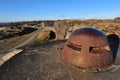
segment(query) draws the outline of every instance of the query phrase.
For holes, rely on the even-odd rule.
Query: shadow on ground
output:
[[[114,60],[115,60],[116,56],[118,52],[119,44],[120,39],[119,38],[116,34],[111,34],[107,36],[107,37],[111,51],[112,51]]]
[[[25,49],[24,52],[21,53],[15,56],[8,61],[3,65],[0,68],[0,79],[3,80],[119,80],[120,78],[119,73],[120,75],[120,69],[116,70],[118,71],[112,72],[108,71],[99,73],[84,73],[79,70],[79,68],[74,67],[67,63],[63,60],[62,59],[61,53],[64,45],[65,45],[66,40],[61,40],[57,41],[52,41],[45,43],[41,44],[38,46],[30,47]],[[112,50],[114,54],[114,58],[117,57],[117,61],[118,63],[116,64],[120,64],[120,56],[118,51],[118,54],[116,50],[120,51],[120,47],[118,50],[118,45],[117,45],[119,42],[119,38],[114,35],[110,35],[112,36],[108,36],[108,40]],[[116,44],[110,43],[112,42],[117,42]],[[117,56],[116,55],[117,53]]]

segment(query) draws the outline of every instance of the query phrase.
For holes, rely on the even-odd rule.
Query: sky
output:
[[[41,20],[50,20],[67,19],[112,19],[120,16],[120,0],[0,0],[0,22],[7,22],[24,21]]]

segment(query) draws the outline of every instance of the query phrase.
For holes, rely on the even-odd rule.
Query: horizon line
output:
[[[113,18],[81,18],[83,19],[75,18],[70,18],[66,19],[68,18],[60,19],[46,19],[34,20],[22,20],[10,21],[0,21],[0,23],[5,23],[18,22],[25,22],[29,21],[27,22],[32,21],[41,21],[54,20],[114,20],[115,18],[119,18],[117,17]]]

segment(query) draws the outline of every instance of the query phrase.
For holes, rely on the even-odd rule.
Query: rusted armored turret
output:
[[[105,68],[111,66],[113,63],[113,58],[112,53],[109,47],[108,41],[105,34],[101,31],[95,28],[79,28],[81,29],[77,29],[74,31],[72,33],[65,45],[63,50],[62,53],[63,58],[68,62],[78,67],[88,69],[97,69],[95,70]]]

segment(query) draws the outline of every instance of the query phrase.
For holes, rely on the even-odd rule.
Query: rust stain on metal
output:
[[[72,33],[65,45],[62,52],[62,55],[66,61],[78,67],[90,69],[95,69],[104,68],[112,65],[113,63],[113,57],[110,49],[108,43],[106,36],[103,32],[95,28],[79,28],[81,29],[77,29],[74,31]]]

